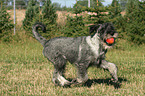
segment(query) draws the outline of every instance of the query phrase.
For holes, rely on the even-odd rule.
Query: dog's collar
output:
[[[101,39],[101,44],[104,50],[105,50],[109,49],[113,47],[113,43],[112,45],[108,45],[107,43],[102,40]]]

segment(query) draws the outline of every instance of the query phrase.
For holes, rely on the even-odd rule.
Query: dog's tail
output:
[[[38,33],[38,28],[41,28],[44,33],[46,30],[45,24],[44,26],[42,23],[38,22],[39,23],[35,23],[32,28],[32,31],[35,38],[44,46],[46,41],[47,41],[45,38]]]

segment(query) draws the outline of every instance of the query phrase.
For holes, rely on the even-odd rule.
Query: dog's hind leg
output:
[[[54,68],[53,78],[52,81],[53,79],[54,84],[62,86],[66,86],[70,85],[70,82],[64,78],[64,73],[63,75],[65,68],[66,63],[67,61],[61,56],[60,56],[56,58],[53,63],[54,65],[55,70]]]
[[[54,84],[62,86],[66,86],[70,85],[70,82],[63,77],[63,75],[61,75],[60,71],[59,73],[57,69],[56,68],[53,75],[53,79],[52,79],[54,83]]]
[[[117,66],[115,64],[105,61],[107,60],[102,60],[102,64],[100,66],[101,68],[109,70],[109,71],[111,74],[115,82],[119,81],[118,80],[117,73]]]
[[[76,79],[78,84],[83,83],[84,83],[88,80],[87,69],[87,68],[84,64],[84,63],[77,65],[78,71],[78,75],[77,79]]]

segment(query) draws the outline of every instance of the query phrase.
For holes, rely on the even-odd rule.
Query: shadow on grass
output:
[[[102,84],[113,85],[115,89],[117,89],[121,87],[122,83],[123,82],[127,82],[127,79],[119,78],[118,77],[118,82],[116,83],[112,81],[111,82],[111,78],[106,78],[108,79],[91,79],[93,80],[89,79],[84,85],[84,86],[91,87],[93,83],[94,84]]]
[[[88,79],[88,81],[84,84],[83,85],[84,87],[90,87],[94,84],[100,84],[113,85],[115,89],[119,89],[121,87],[122,83],[123,82],[127,82],[127,79],[119,78],[118,77],[118,82],[116,83],[112,81],[111,82],[111,78],[106,78],[108,79]],[[79,86],[83,86],[81,85],[83,84],[75,84],[74,82],[74,85]],[[69,81],[72,81],[72,79],[68,78]]]

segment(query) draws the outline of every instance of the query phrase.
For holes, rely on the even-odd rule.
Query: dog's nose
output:
[[[118,32],[114,33],[113,37],[116,38],[118,37],[118,33],[116,33]]]

